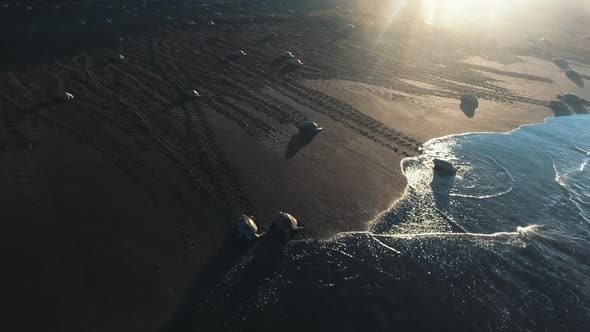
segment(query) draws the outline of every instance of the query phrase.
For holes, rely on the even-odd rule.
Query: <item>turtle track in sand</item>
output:
[[[348,104],[303,82],[311,80],[340,79],[356,89],[402,102],[417,103],[422,95],[457,99],[465,92],[474,93],[480,98],[509,104],[516,103],[545,105],[546,101],[528,98],[498,84],[498,77],[517,78],[545,84],[552,83],[547,78],[498,70],[466,63],[461,60],[471,54],[469,37],[454,37],[452,44],[464,57],[449,56],[442,47],[423,47],[429,44],[438,45],[439,35],[392,27],[378,42],[362,28],[347,35],[338,35],[343,18],[293,15],[273,18],[264,16],[238,17],[227,16],[217,20],[215,28],[206,26],[206,17],[198,18],[193,26],[166,26],[154,32],[130,36],[110,48],[84,51],[75,56],[56,60],[49,71],[45,67],[1,74],[0,94],[3,104],[18,108],[63,129],[105,153],[119,167],[136,174],[135,179],[154,192],[156,173],[144,159],[128,151],[130,143],[144,151],[159,151],[177,166],[198,192],[224,203],[232,215],[253,212],[230,162],[215,139],[215,132],[208,122],[206,112],[216,112],[238,125],[245,134],[271,149],[281,149],[289,135],[284,131],[285,126],[313,119],[313,115],[264,92],[268,87],[314,113],[321,114],[401,156],[415,156],[421,143],[367,115]],[[300,70],[285,74],[280,72],[284,64],[273,65],[273,61],[285,50],[290,50],[306,64]],[[44,104],[56,98],[38,86],[53,86],[55,91],[70,91],[77,97],[72,104],[79,108],[76,114],[68,106]],[[237,61],[226,61],[225,56],[235,48],[243,49],[249,55]],[[114,128],[129,141],[124,143],[108,131],[108,127]],[[194,88],[203,96],[194,100],[189,94]],[[498,58],[510,58],[510,54],[495,51]],[[93,127],[85,117],[101,124]],[[125,56],[125,61],[116,60],[119,53]],[[278,36],[267,38],[271,32],[277,32]],[[177,204],[164,199],[171,207]],[[486,72],[494,74],[494,78],[486,76]]]

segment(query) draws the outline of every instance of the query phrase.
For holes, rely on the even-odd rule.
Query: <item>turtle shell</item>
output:
[[[323,130],[323,127],[320,127],[317,123],[310,121],[305,121],[298,127],[300,130],[300,131],[312,133],[315,133],[320,131]]]
[[[296,219],[291,215],[287,213],[283,212],[279,212],[273,222],[271,226],[274,232],[283,235],[286,239],[290,239],[293,234],[299,227]]]
[[[293,59],[289,60],[289,64],[293,66],[297,66],[298,67],[303,65],[303,62],[299,59],[295,58],[291,58]]]
[[[292,58],[296,57],[292,54],[293,53],[289,51],[285,51],[281,56],[284,58]]]
[[[251,240],[257,237],[258,228],[253,218],[247,215],[243,215],[238,219],[237,230],[239,236],[248,240]]]

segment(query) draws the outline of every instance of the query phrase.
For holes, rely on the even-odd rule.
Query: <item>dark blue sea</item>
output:
[[[307,240],[293,241],[284,248],[271,246],[256,250],[218,284],[193,313],[193,325],[205,330],[342,331],[590,331],[590,115],[549,118],[543,124],[527,125],[508,133],[473,133],[433,139],[423,146],[420,156],[403,160],[401,166],[408,182],[405,196],[377,218],[368,232],[343,233],[328,241]],[[432,160],[435,156],[450,160],[459,168],[456,176],[433,175]]]

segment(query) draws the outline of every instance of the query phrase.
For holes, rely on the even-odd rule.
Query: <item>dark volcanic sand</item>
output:
[[[398,164],[405,157],[415,155],[423,141],[444,134],[481,130],[505,131],[553,114],[546,106],[556,89],[575,89],[558,72],[545,75],[543,70],[519,71],[520,55],[532,55],[527,48],[497,48],[491,43],[473,43],[482,36],[447,33],[409,20],[383,31],[371,14],[358,9],[353,16],[337,10],[291,15],[223,15],[212,28],[205,24],[211,18],[199,11],[161,11],[142,21],[146,29],[130,29],[122,24],[101,35],[98,18],[89,22],[90,28],[67,32],[85,43],[70,45],[62,55],[57,48],[46,49],[31,61],[7,56],[0,77],[0,219],[5,223],[0,236],[6,263],[2,292],[11,331],[143,331],[156,330],[168,321],[205,264],[227,246],[232,223],[240,213],[253,213],[265,227],[277,210],[291,212],[305,228],[301,236],[326,238],[340,231],[366,229],[367,223],[400,196],[406,186]],[[480,96],[481,111],[469,120],[458,109],[458,97],[467,91]],[[303,120],[312,120],[327,128],[310,141],[299,141],[295,125]],[[289,49],[306,64],[300,69],[289,73],[275,57]],[[229,62],[225,56],[238,47],[249,56]],[[482,54],[497,67],[462,60]],[[579,61],[589,54],[577,47],[567,54]],[[55,100],[66,90],[77,97],[68,103]],[[526,84],[545,87],[546,95],[535,95]],[[347,21],[357,25],[357,31],[346,34],[341,31]],[[201,98],[190,98],[191,89],[199,90]],[[566,52],[566,46],[555,43],[555,51]],[[195,25],[181,23],[187,17],[195,21]],[[581,74],[589,75],[587,68],[576,68]],[[161,19],[171,12],[172,22]],[[89,44],[97,34],[103,39]],[[126,61],[114,60],[122,53]]]

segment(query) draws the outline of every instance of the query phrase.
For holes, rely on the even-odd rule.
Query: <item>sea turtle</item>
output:
[[[573,93],[562,93],[556,97],[558,98],[558,99],[566,103],[571,104],[576,104],[580,105],[584,103],[586,101]]]
[[[287,51],[286,51],[281,54],[281,58],[286,58],[284,59],[293,58],[296,57],[291,53],[293,52]]]
[[[292,58],[292,59],[288,61],[288,65],[289,65],[293,67],[299,67],[303,66],[303,62],[299,59],[295,58]]]
[[[319,127],[317,123],[310,121],[303,121],[298,127],[299,131],[302,133],[311,134],[315,134],[323,130],[323,127]]]
[[[64,100],[69,101],[73,100],[75,98],[74,95],[68,92],[65,92],[64,96]]]
[[[456,168],[448,161],[442,159],[436,158],[434,158],[433,161],[434,167],[433,167],[436,172],[444,173],[451,174],[449,173],[454,173],[456,172]]]
[[[231,53],[230,52],[230,57],[242,57],[248,55],[242,50],[239,49],[235,50]]]
[[[293,236],[293,233],[301,229],[298,225],[297,220],[291,215],[287,213],[283,212],[279,212],[273,221],[270,228],[269,232],[274,235],[277,235],[283,237],[283,239],[288,240]]]
[[[540,40],[539,38],[539,42],[546,44],[544,45],[552,46],[553,44],[551,40],[547,38],[543,37]]]
[[[239,237],[248,240],[252,240],[258,238],[263,235],[259,233],[258,227],[255,222],[253,217],[245,215],[242,215],[238,220],[236,227],[237,232]]]

